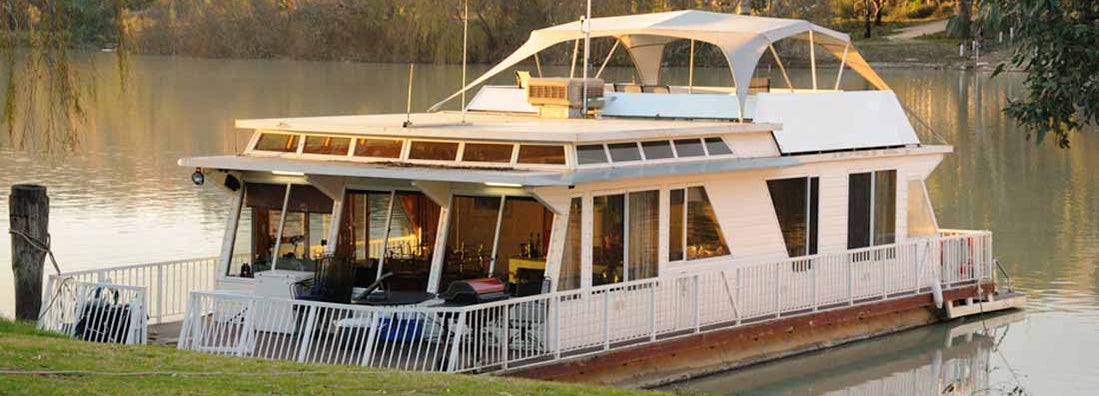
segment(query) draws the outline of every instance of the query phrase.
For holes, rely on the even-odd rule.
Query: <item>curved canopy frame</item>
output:
[[[846,65],[878,89],[887,90],[888,86],[869,66],[859,53],[852,48],[849,35],[829,29],[801,20],[748,16],[691,10],[626,16],[595,18],[590,20],[591,38],[612,37],[620,40],[629,53],[644,84],[656,84],[664,47],[669,42],[681,39],[705,42],[716,46],[723,52],[730,67],[742,113],[748,93],[748,87],[755,68],[761,56],[773,43],[786,38],[809,40],[811,31],[813,43],[818,44],[838,58],[846,57]],[[490,70],[455,93],[431,107],[428,111],[435,111],[454,98],[541,51],[560,43],[584,38],[580,20],[569,23],[532,31],[529,39],[518,49]]]

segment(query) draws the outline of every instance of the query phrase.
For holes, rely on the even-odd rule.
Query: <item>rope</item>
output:
[[[44,243],[30,236],[21,230],[9,229],[9,234],[20,236],[33,247],[47,254],[58,276],[60,276],[61,272],[58,265],[52,250],[50,250],[50,245],[51,237],[47,232],[46,237],[46,242]]]
[[[45,307],[40,313],[37,321],[41,321],[44,316],[52,309],[58,298],[63,290],[71,286],[73,278],[69,277],[63,277],[54,254],[50,248],[52,238],[48,232],[46,235],[46,240],[44,243],[20,230],[13,229],[9,229],[9,233],[23,238],[30,246],[42,252],[45,252],[51,263],[60,281],[59,285],[52,293]]]

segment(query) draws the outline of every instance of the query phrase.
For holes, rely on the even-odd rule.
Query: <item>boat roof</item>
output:
[[[673,137],[689,137],[743,133],[764,133],[782,129],[780,123],[741,123],[726,121],[717,121],[650,119],[550,119],[529,115],[481,113],[440,112],[435,113],[360,115],[295,118],[250,119],[236,121],[236,128],[249,129],[357,135],[455,139],[573,143],[602,142],[621,140],[655,139]],[[406,120],[412,120],[409,127],[402,126]]]
[[[887,90],[888,86],[852,46],[849,35],[801,20],[718,13],[695,10],[679,11],[610,17],[593,18],[587,21],[590,38],[613,37],[626,48],[644,84],[657,84],[666,44],[678,40],[692,40],[713,44],[721,50],[730,66],[742,112],[749,90],[750,81],[760,57],[776,42],[788,38],[802,40],[821,46],[837,58],[844,58],[844,63],[878,89]],[[532,31],[529,39],[513,53],[480,77],[449,97],[431,107],[434,111],[454,98],[541,51],[560,43],[583,39],[585,35],[580,20],[568,23]]]

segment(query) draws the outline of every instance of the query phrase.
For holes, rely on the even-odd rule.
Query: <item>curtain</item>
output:
[[[580,198],[573,198],[571,201],[567,227],[565,237],[565,241],[564,250],[561,262],[558,290],[570,290],[579,288],[581,277],[581,229],[582,207]]]
[[[659,223],[659,195],[657,190],[629,193],[629,225],[628,280],[634,280],[655,277],[658,271]]]

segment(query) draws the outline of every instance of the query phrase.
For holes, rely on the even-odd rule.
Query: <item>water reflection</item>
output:
[[[1024,317],[1023,312],[1014,312],[972,321],[959,321],[947,326],[923,327],[887,337],[874,339],[788,359],[778,363],[764,364],[740,370],[734,373],[702,378],[689,383],[667,386],[669,390],[686,390],[727,395],[961,395],[1011,394],[1026,387],[1015,374],[1008,359],[999,349],[1002,340]],[[994,371],[1007,371],[1008,381],[992,381]]]

